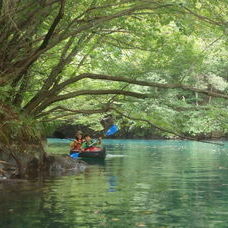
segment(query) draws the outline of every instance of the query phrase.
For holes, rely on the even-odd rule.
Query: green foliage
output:
[[[227,94],[228,89],[227,78],[227,40],[226,36],[227,28],[227,10],[225,0],[215,1],[211,0],[201,1],[195,0],[163,1],[120,1],[94,0],[66,1],[63,17],[53,29],[53,22],[57,20],[61,2],[55,2],[48,4],[44,1],[36,2],[32,1],[19,1],[11,4],[19,10],[11,7],[10,21],[6,13],[10,8],[10,4],[5,2],[1,7],[0,19],[2,23],[0,40],[4,41],[0,49],[1,56],[0,73],[0,98],[2,103],[12,104],[20,116],[19,120],[11,120],[7,122],[10,132],[1,136],[3,138],[21,136],[26,139],[40,138],[42,134],[50,134],[58,123],[54,121],[68,122],[89,125],[94,129],[100,129],[99,119],[105,114],[78,114],[78,110],[95,110],[104,108],[108,103],[135,118],[143,118],[166,130],[193,136],[209,134],[216,131],[224,134],[228,131],[226,121],[227,101],[187,90],[150,87],[144,87],[121,82],[87,79],[66,83],[82,73],[90,73],[103,74],[166,84],[181,84],[198,89],[202,89]],[[79,91],[98,90],[110,90],[124,90],[151,94],[151,99],[141,100],[121,95],[108,94],[104,95],[94,95],[88,94],[55,101],[56,98]],[[132,121],[132,128],[148,127],[147,122]],[[129,128],[125,122],[125,118],[119,118],[119,123]],[[47,35],[53,30],[50,39],[46,42]],[[54,109],[61,105],[64,109]],[[171,135],[167,132],[162,134]],[[42,49],[44,42],[46,46]],[[48,122],[52,124],[42,124]]]

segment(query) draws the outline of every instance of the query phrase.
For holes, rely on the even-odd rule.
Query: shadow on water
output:
[[[105,166],[105,159],[93,158],[82,158],[78,159],[81,160],[87,163],[88,165],[92,165]]]

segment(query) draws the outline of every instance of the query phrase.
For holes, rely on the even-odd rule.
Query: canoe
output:
[[[95,147],[91,147],[87,149],[86,149],[83,151],[77,151],[71,150],[70,153],[71,157],[74,157],[74,154],[78,154],[77,155],[76,157],[87,158],[94,158],[105,159],[106,155],[106,151],[105,148]]]

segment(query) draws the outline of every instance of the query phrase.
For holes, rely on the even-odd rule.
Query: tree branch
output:
[[[37,52],[40,50],[45,49],[47,46],[55,30],[55,29],[59,23],[62,18],[63,18],[64,13],[65,1],[67,0],[59,0],[61,1],[60,5],[61,3],[60,7],[58,15],[57,15],[49,29],[49,30],[46,35],[42,43],[38,49]]]
[[[48,115],[54,112],[63,111],[69,112],[73,115],[78,114],[88,114],[103,113],[108,111],[109,109],[109,107],[108,106],[100,109],[83,110],[79,109],[81,110],[70,109],[62,106],[58,106],[56,107],[55,107],[45,112],[43,112],[37,115],[36,118],[40,118]]]
[[[184,6],[181,7],[186,10],[189,14],[193,15],[197,18],[201,20],[205,21],[211,24],[218,25],[216,26],[221,26],[225,24],[222,22],[218,22],[211,19],[205,16],[200,15],[194,12],[188,8]]]
[[[145,122],[149,125],[155,128],[164,132],[166,132],[177,136],[183,139],[192,140],[192,141],[196,141],[204,143],[214,144],[217,145],[224,146],[224,144],[211,142],[206,141],[202,141],[192,137],[185,136],[181,134],[168,129],[163,128],[155,124],[148,120],[140,118],[135,118],[125,114],[126,113],[124,113],[120,111],[115,108],[112,107],[111,109],[115,111],[115,112],[128,119],[138,121]]]
[[[211,142],[205,141],[200,140],[195,138],[186,136],[172,130],[166,129],[155,124],[148,120],[140,118],[135,118],[124,113],[113,107],[108,106],[100,109],[88,110],[78,110],[70,109],[62,106],[58,106],[51,109],[46,112],[40,113],[42,114],[35,116],[38,118],[44,117],[45,116],[53,112],[60,111],[66,111],[71,113],[68,113],[53,117],[53,118],[42,120],[42,122],[47,122],[55,120],[63,117],[68,116],[79,114],[90,114],[101,113],[105,113],[108,111],[112,110],[124,117],[128,119],[138,121],[145,122],[149,125],[163,132],[166,132],[177,136],[180,138],[195,141],[205,143],[213,144],[217,145],[224,146],[224,144]]]
[[[83,46],[83,44],[87,44],[94,36],[94,35],[95,34],[91,33],[89,34],[82,34],[79,38],[77,42],[68,55],[65,53],[69,50],[68,49],[73,41],[70,39],[65,46],[61,55],[59,61],[52,69],[49,75],[44,82],[43,85],[37,94],[25,105],[24,109],[28,112],[32,111],[32,110],[40,104],[47,96],[47,94],[53,94],[59,91],[54,88],[58,87],[58,82],[60,78],[59,74],[62,72],[66,65],[70,63],[74,57],[78,54]],[[52,87],[51,91],[49,89]]]
[[[33,115],[37,115],[46,108],[52,104],[59,101],[65,100],[79,96],[88,95],[105,95],[116,94],[128,96],[143,99],[148,98],[152,96],[151,94],[144,94],[135,92],[119,90],[82,90],[74,92],[73,92],[62,95],[57,96],[53,96],[49,97],[42,103],[36,108],[35,108],[32,112]]]
[[[73,78],[71,78],[59,84],[55,89],[60,91],[68,85],[78,81],[85,78],[113,81],[124,82],[131,84],[144,86],[161,88],[170,89],[181,89],[196,92],[205,94],[209,96],[217,97],[221,98],[228,99],[228,95],[223,93],[219,93],[207,90],[201,89],[200,89],[186,85],[180,84],[164,84],[160,83],[137,80],[120,76],[114,76],[98,74],[86,73],[80,75]]]
[[[32,50],[30,56],[18,61],[5,72],[4,71],[4,75],[2,79],[0,79],[0,84],[4,85],[9,81],[20,81],[23,76],[27,71],[31,65],[35,62],[42,53],[49,49],[48,46],[49,42],[52,37],[57,26],[62,18],[64,14],[65,0],[61,0],[60,7],[58,14],[55,18],[47,33],[44,38],[43,42],[42,43],[36,50]],[[16,69],[17,69],[16,72],[12,72],[11,68]],[[9,79],[4,79],[5,77],[6,75]],[[60,40],[54,45],[54,46],[60,42]]]

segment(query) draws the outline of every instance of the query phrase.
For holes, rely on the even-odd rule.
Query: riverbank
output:
[[[48,153],[45,152],[44,156],[41,159],[33,154],[23,154],[19,157],[14,157],[14,154],[4,154],[3,151],[0,155],[0,181],[4,181],[8,180],[14,182],[17,180],[34,179],[42,177],[59,176],[69,174],[67,173],[76,174],[82,172],[87,168],[87,164],[84,161],[72,159],[68,154],[61,155]]]

